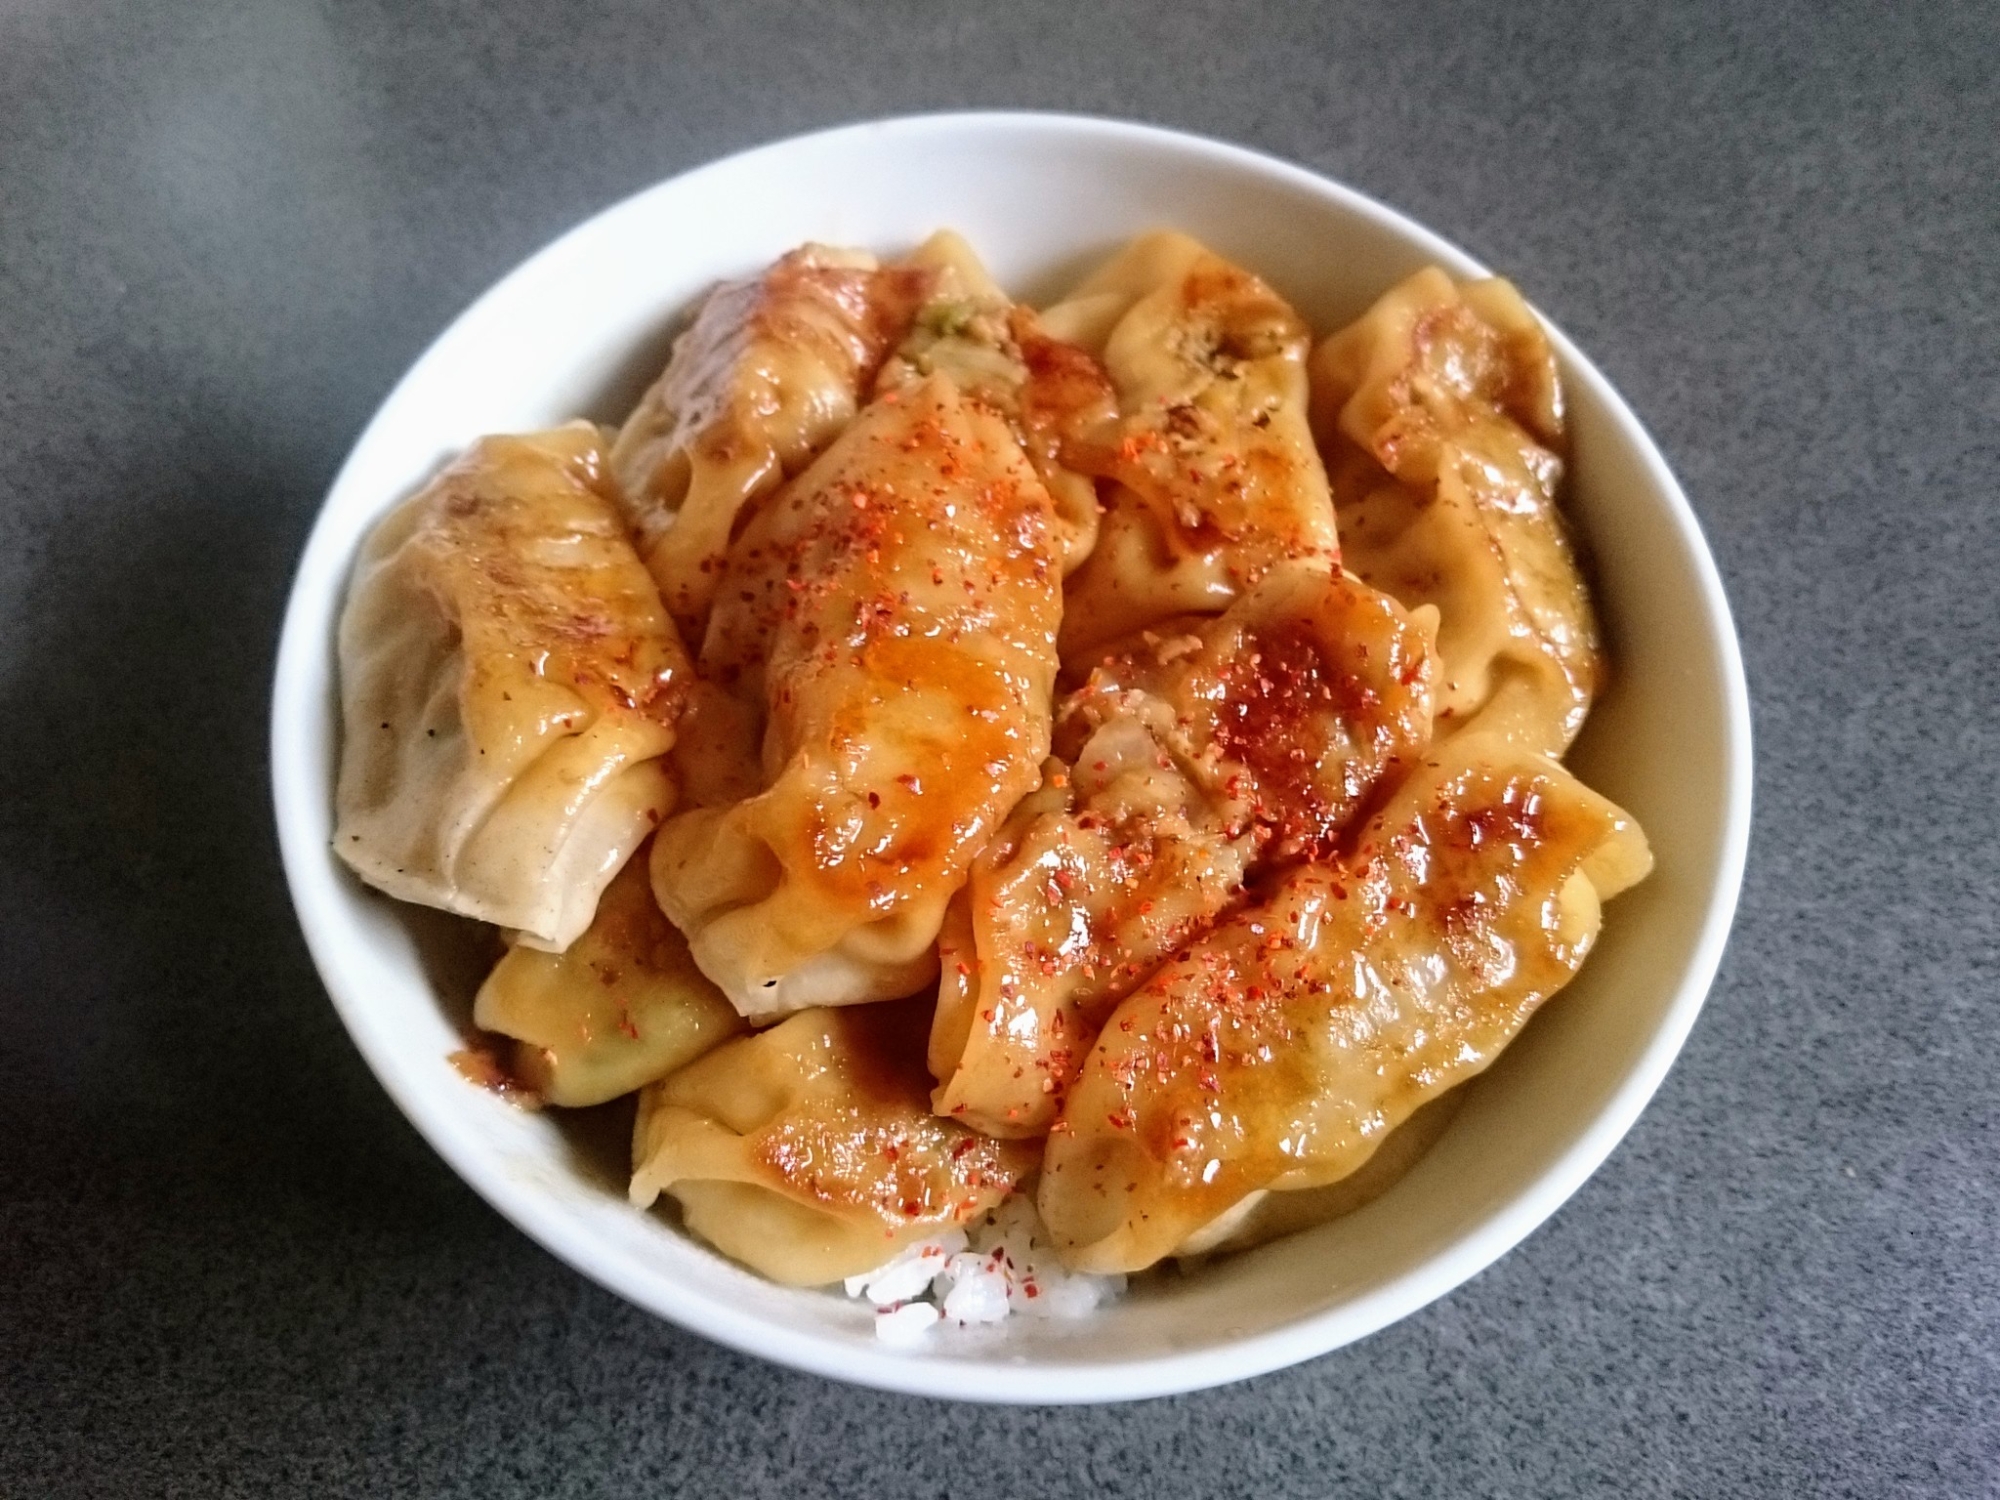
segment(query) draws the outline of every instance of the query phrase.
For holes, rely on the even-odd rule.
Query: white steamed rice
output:
[[[882,1266],[844,1281],[847,1294],[874,1304],[876,1335],[884,1342],[906,1347],[920,1345],[939,1324],[961,1327],[999,1323],[1011,1315],[1065,1319],[1083,1317],[1124,1290],[1126,1277],[1073,1273],[1064,1268],[1051,1247],[1031,1197],[1018,1194],[965,1229],[955,1228],[908,1248]]]

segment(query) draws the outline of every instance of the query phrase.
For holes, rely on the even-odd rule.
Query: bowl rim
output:
[[[1721,670],[1725,797],[1717,877],[1705,900],[1691,957],[1653,1035],[1596,1117],[1528,1187],[1454,1241],[1363,1296],[1254,1335],[1184,1353],[1068,1361],[1056,1367],[987,1357],[940,1357],[839,1344],[654,1280],[643,1290],[624,1283],[561,1207],[544,1204],[482,1155],[424,1090],[405,1086],[400,1069],[378,1051],[330,934],[321,923],[314,886],[329,858],[304,809],[330,793],[312,774],[308,659],[329,649],[324,590],[331,576],[344,581],[353,548],[334,534],[331,504],[388,414],[459,329],[568,246],[647,196],[804,146],[936,133],[1002,131],[1161,148],[1309,192],[1416,244],[1461,275],[1491,274],[1476,258],[1378,200],[1316,172],[1266,153],[1198,134],[1096,115],[1022,110],[974,110],[894,115],[795,134],[698,165],[627,195],[544,244],[462,308],[401,376],[360,431],[322,501],[289,589],[274,674],[269,768],[282,863],[291,899],[315,966],[349,1035],[392,1100],[445,1162],[503,1217],[574,1269],[628,1301],[727,1347],[800,1370],[891,1392],[954,1400],[1047,1405],[1122,1401],[1204,1389],[1276,1370],[1362,1339],[1452,1291],[1511,1250],[1560,1207],[1614,1151],[1659,1087],[1695,1022],[1719,967],[1740,893],[1749,839],[1752,786],[1751,716],[1740,646],[1720,575],[1696,515],[1649,433],[1612,384],[1552,320],[1542,318],[1567,372],[1589,384],[1619,434],[1637,456],[1694,565],[1703,621]]]

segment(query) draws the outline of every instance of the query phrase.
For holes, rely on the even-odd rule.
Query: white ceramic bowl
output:
[[[1087,1403],[1177,1392],[1242,1378],[1328,1352],[1414,1311],[1483,1269],[1551,1214],[1612,1151],[1661,1081],[1701,1006],[1727,936],[1745,855],[1751,778],[1747,699],[1736,640],[1717,573],[1686,500],[1640,423],[1591,363],[1555,331],[1573,415],[1572,514],[1593,555],[1616,674],[1572,758],[1583,775],[1642,819],[1659,858],[1654,876],[1610,907],[1603,942],[1578,979],[1483,1078],[1444,1139],[1396,1189],[1350,1218],[1144,1289],[1079,1324],[1013,1319],[1003,1339],[944,1336],[913,1353],[880,1345],[862,1304],[763,1282],[624,1201],[617,1182],[583,1172],[558,1126],[467,1084],[446,1060],[461,1041],[439,987],[435,929],[355,882],[329,853],[337,731],[334,634],[351,560],[373,520],[479,434],[544,427],[581,414],[615,421],[662,361],[672,320],[712,280],[748,271],[807,238],[896,252],[940,225],[961,229],[1015,294],[1037,300],[1131,233],[1161,224],[1183,228],[1268,278],[1323,333],[1349,320],[1397,279],[1429,262],[1467,276],[1485,268],[1384,206],[1302,169],[1228,145],[1136,125],[1024,113],[900,118],[828,131],[753,150],[664,182],[580,225],[499,282],[446,330],[389,395],[339,473],[303,556],[285,622],[274,694],[272,769],[284,864],[306,939],[345,1024],[392,1098],[452,1167],[503,1214],[569,1264],[639,1305],[719,1342],[802,1369],[888,1389],[987,1401]]]

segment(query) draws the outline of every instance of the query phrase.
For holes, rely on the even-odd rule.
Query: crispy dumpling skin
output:
[[[551,1105],[581,1107],[607,1102],[668,1074],[743,1030],[743,1022],[723,995],[695,966],[685,940],[661,912],[651,892],[646,848],[641,848],[605,889],[590,927],[561,955],[516,946],[504,955],[477,993],[473,1020],[481,1029],[513,1039],[509,1073]]]
[[[668,365],[624,423],[611,455],[644,558],[673,614],[692,642],[700,640],[739,513],[801,469],[850,422],[883,359],[903,336],[930,280],[922,269],[882,267],[870,253],[809,244],[787,254],[759,274],[712,289],[675,345]]]
[[[1136,1270],[1157,1262],[1255,1191],[1318,1188],[1356,1171],[1385,1136],[1423,1104],[1489,1065],[1545,999],[1571,978],[1597,937],[1602,901],[1642,877],[1651,864],[1643,836],[1629,817],[1554,762],[1493,737],[1460,736],[1427,757],[1364,829],[1346,859],[1301,867],[1155,975],[1110,1016],[1048,1142],[1037,1203],[1066,1261],[1088,1271]]]
[[[524,944],[560,951],[588,926],[600,891],[673,805],[675,789],[662,757],[671,747],[689,672],[685,651],[619,518],[596,429],[582,422],[535,436],[486,438],[378,525],[363,547],[342,618],[339,639],[344,735],[337,794],[336,850],[363,879],[393,896],[515,929]]]
[[[996,1136],[1046,1133],[1106,1014],[1168,955],[1206,929],[1262,863],[1330,856],[1342,831],[1382,778],[1428,743],[1433,670],[1426,625],[1360,582],[1304,564],[1285,564],[1217,619],[1191,618],[1113,649],[1060,707],[1055,749],[1042,789],[1026,800],[978,858],[941,939],[941,983],[931,1048],[938,1110]]]
[[[905,338],[877,376],[878,392],[900,391],[940,372],[950,377],[963,395],[988,403],[1004,415],[1052,497],[1055,532],[1066,573],[1080,565],[1095,544],[1100,510],[1090,464],[1117,420],[1116,399],[1103,365],[1088,351],[1048,335],[1033,310],[1015,302],[995,283],[968,243],[956,233],[941,230],[901,264],[929,275],[929,287]]]
[[[1410,606],[1433,605],[1440,611],[1439,648],[1445,671],[1439,706],[1439,733],[1503,732],[1529,748],[1559,755],[1578,731],[1605,672],[1593,610],[1556,502],[1564,449],[1561,390],[1552,349],[1538,320],[1509,283],[1496,279],[1458,285],[1434,267],[1419,273],[1385,295],[1361,320],[1325,341],[1312,357],[1314,423],[1333,474],[1345,565]]]
[[[651,860],[655,893],[707,973],[752,1020],[816,1005],[852,1004],[912,994],[935,978],[937,929],[976,852],[1036,781],[1048,748],[1061,578],[1049,496],[1001,417],[935,375],[888,401],[874,402],[812,468],[760,510],[734,546],[702,656],[703,690],[689,729],[690,783],[706,805],[675,816],[661,831]]]
[[[991,1140],[930,1113],[922,1047],[928,1007],[920,1000],[834,1010],[813,1009],[726,1045],[642,1092],[635,1129],[632,1201],[644,1208],[666,1191],[679,1201],[687,1228],[724,1253],[782,1284],[817,1285],[875,1268],[910,1244],[971,1220],[1000,1202],[1035,1164],[1032,1144]]]
[[[1041,319],[1044,331],[1100,356],[1116,393],[1119,420],[1099,438],[1092,463],[1106,483],[1105,511],[1094,551],[1069,582],[1062,641],[1064,664],[1074,670],[1094,648],[1177,614],[1218,613],[1280,561],[1310,559],[1330,568],[1339,556],[1332,502],[1307,419],[1309,330],[1293,309],[1261,280],[1178,233],[1156,232],[1135,240]]]

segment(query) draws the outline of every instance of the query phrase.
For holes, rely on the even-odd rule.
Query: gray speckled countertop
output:
[[[714,1494],[720,1496],[1967,1495],[2000,1492],[2000,604],[2000,9],[1991,5],[1103,4],[549,5],[16,3],[0,14],[0,1055],[0,1495],[57,1496]],[[1706,524],[1740,616],[1760,737],[1756,826],[1744,903],[1717,988],[1685,1054],[1627,1143],[1548,1227],[1457,1294],[1360,1345],[1295,1370],[1209,1394],[1096,1411],[967,1409],[877,1395],[766,1367],[661,1325],[568,1271],[488,1210],[419,1142],[348,1045],[305,956],[278,872],[263,777],[267,676],[291,561],[344,450],[400,370],[471,295],[563,227],[626,192],[741,145],[869,114],[984,103],[1125,114],[1234,138],[1372,191],[1510,271],[1601,363],[1660,438]]]

